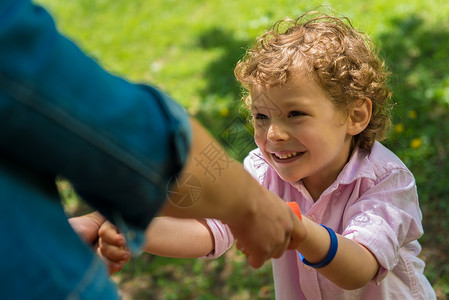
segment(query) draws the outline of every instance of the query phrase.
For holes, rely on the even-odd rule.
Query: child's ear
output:
[[[372,103],[370,99],[366,99],[361,101],[355,105],[350,112],[348,123],[347,134],[354,136],[358,134],[364,130],[368,125],[370,121],[372,112]]]

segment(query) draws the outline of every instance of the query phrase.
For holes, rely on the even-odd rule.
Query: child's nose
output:
[[[276,142],[283,141],[287,140],[289,137],[287,130],[280,124],[271,124],[267,134],[267,138],[272,142]]]

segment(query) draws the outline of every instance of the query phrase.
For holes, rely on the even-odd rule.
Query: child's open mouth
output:
[[[275,161],[280,162],[289,162],[296,159],[300,157],[300,155],[304,153],[305,152],[293,152],[289,153],[272,153],[272,157],[273,157]]]

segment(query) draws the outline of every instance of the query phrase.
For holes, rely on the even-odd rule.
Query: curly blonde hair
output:
[[[362,148],[370,150],[375,140],[383,140],[391,124],[389,99],[391,98],[391,92],[386,83],[388,72],[383,61],[379,57],[373,42],[365,34],[355,30],[348,18],[331,16],[321,12],[313,11],[301,16],[295,20],[287,19],[279,21],[257,41],[256,45],[247,51],[243,59],[239,61],[235,69],[235,75],[237,79],[248,92],[254,86],[275,86],[285,84],[296,73],[307,74],[319,84],[331,97],[336,108],[347,115],[354,106],[368,99],[372,101],[372,114],[371,119],[366,129],[356,136],[354,141]],[[250,106],[251,99],[249,94],[246,98],[246,104]]]

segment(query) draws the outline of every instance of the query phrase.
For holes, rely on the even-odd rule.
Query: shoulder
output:
[[[375,142],[367,158],[369,162],[380,170],[402,169],[409,170],[406,166],[401,160],[400,158],[396,156],[393,152],[380,143],[379,142]]]
[[[348,182],[360,179],[367,179],[376,182],[380,181],[385,178],[395,174],[408,178],[413,181],[415,181],[413,175],[403,162],[394,153],[379,142],[375,142],[375,143],[370,151],[366,150],[358,149],[353,154],[344,171],[343,181]]]
[[[382,180],[388,177],[395,177],[400,183],[404,180],[408,182],[414,184],[415,180],[413,175],[406,165],[402,162],[400,158],[396,156],[393,152],[377,141],[373,146],[372,150],[367,158],[367,163],[372,169],[375,175],[377,182]]]

